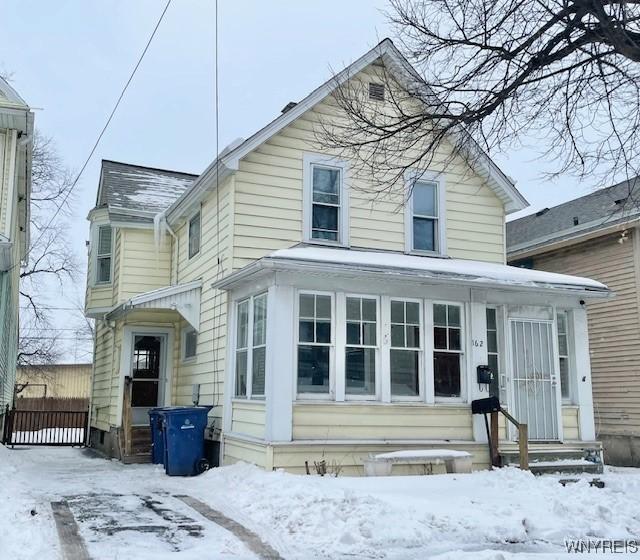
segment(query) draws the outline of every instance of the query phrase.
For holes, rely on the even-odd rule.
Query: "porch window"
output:
[[[346,166],[345,162],[319,154],[305,154],[303,183],[304,189],[304,240],[309,242],[344,245],[348,243],[348,201],[345,185],[345,174]]]
[[[561,395],[563,400],[570,400],[570,367],[568,321],[568,316],[566,311],[562,311],[557,314],[557,324],[558,346],[560,373],[560,379]]]
[[[391,393],[392,397],[418,397],[420,393],[420,383],[419,378],[420,372],[421,330],[420,303],[414,301],[396,300],[391,300],[391,324],[390,373]]]
[[[248,356],[248,335],[249,313],[249,299],[241,301],[237,305],[237,318],[236,341],[236,368],[235,397],[247,397],[247,378]]]
[[[434,388],[436,397],[461,397],[461,365],[462,349],[461,342],[462,338],[461,325],[461,307],[457,305],[441,304],[434,304],[433,308],[434,324],[434,333],[433,337],[434,347]]]
[[[299,297],[299,317],[298,332],[297,393],[320,394],[330,394],[330,370],[332,335],[332,295],[301,293]]]
[[[237,303],[236,352],[236,377],[235,396],[239,398],[245,397],[250,398],[263,398],[265,391],[266,354],[267,294],[263,293],[241,301]]]
[[[487,343],[488,364],[494,376],[494,380],[490,388],[490,392],[491,396],[497,396],[503,404],[506,403],[506,394],[502,381],[502,374],[500,364],[500,348],[498,340],[498,313],[496,308],[486,308],[486,315]]]
[[[346,338],[345,361],[345,394],[352,396],[376,396],[377,331],[377,302],[376,298],[346,297]]]
[[[109,283],[111,280],[112,256],[112,227],[107,225],[98,227],[96,258],[96,283]]]
[[[201,214],[199,210],[189,221],[188,232],[188,255],[190,259],[197,255],[200,251],[201,229]]]

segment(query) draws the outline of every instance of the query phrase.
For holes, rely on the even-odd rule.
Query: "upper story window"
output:
[[[188,237],[188,254],[189,258],[196,256],[200,251],[201,229],[201,212],[199,211],[189,220]]]
[[[434,175],[424,174],[417,179],[411,179],[406,186],[412,191],[406,206],[405,217],[405,226],[406,248],[407,252],[446,254],[444,195],[444,183]]]
[[[304,160],[304,197],[305,201],[304,216],[304,240],[308,242],[323,243],[334,245],[348,245],[348,201],[345,185],[345,166],[344,162],[320,155],[312,155],[306,154]]]
[[[107,283],[111,282],[112,264],[112,252],[113,242],[112,244],[113,231],[112,227],[107,225],[98,226],[97,236],[96,259],[96,283]]]

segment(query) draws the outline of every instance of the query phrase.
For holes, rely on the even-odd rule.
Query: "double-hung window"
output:
[[[304,160],[304,191],[305,203],[304,216],[305,240],[311,242],[344,245],[348,240],[348,203],[345,186],[345,172],[346,166],[343,162],[322,155],[306,154]]]
[[[377,299],[373,298],[346,296],[346,336],[345,359],[345,395],[350,396],[360,396],[373,398],[376,394],[376,373],[378,357],[377,312]]]
[[[392,299],[390,303],[391,309],[390,368],[391,397],[420,397],[421,343],[421,307],[419,302]]]
[[[434,361],[434,389],[435,397],[461,397],[462,386],[461,366],[462,362],[462,332],[461,309],[460,305],[441,304],[435,303],[433,309],[434,331],[433,335],[434,351],[433,355]]]
[[[409,195],[405,210],[405,226],[406,252],[433,254],[446,254],[445,225],[444,184],[443,178],[432,173],[412,174],[408,177],[407,188]]]
[[[558,347],[560,374],[560,379],[561,395],[563,400],[569,400],[571,396],[570,387],[570,372],[569,327],[568,315],[566,311],[557,312],[557,325]]]
[[[305,293],[300,293],[298,306],[297,387],[298,394],[312,394],[329,395],[331,390],[331,383],[330,378],[332,358],[331,354],[332,338],[332,295]]]
[[[97,236],[96,261],[96,283],[107,283],[111,282],[112,256],[112,251],[113,241],[112,243],[113,230],[111,226],[106,225],[98,227]]]
[[[263,293],[238,302],[236,308],[236,339],[235,362],[235,396],[239,398],[263,397],[265,390],[266,352],[267,300],[267,294]]]
[[[189,258],[192,258],[200,252],[201,230],[201,212],[199,211],[189,220],[188,229],[188,254]]]

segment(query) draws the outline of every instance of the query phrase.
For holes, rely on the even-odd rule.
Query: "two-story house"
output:
[[[199,177],[103,161],[97,205],[92,212],[87,314],[97,320],[91,415],[93,444],[127,460],[137,460],[136,451],[148,451],[147,410],[155,405],[199,403],[213,405],[209,434],[225,464],[241,460],[297,472],[321,458],[341,464],[343,472],[360,472],[368,453],[435,447],[471,451],[476,469],[489,465],[483,417],[472,416],[470,401],[489,395],[490,386],[478,382],[477,366],[490,365],[498,379],[494,389],[513,415],[529,426],[530,440],[557,448],[598,451],[594,430],[585,300],[609,296],[607,286],[588,279],[509,267],[505,263],[505,215],[528,206],[509,178],[486,156],[465,159],[454,146],[466,137],[452,138],[451,153],[438,154],[428,169],[417,169],[373,202],[370,193],[374,178],[355,172],[353,163],[328,150],[317,140],[321,120],[342,118],[331,95],[335,88],[350,80],[363,84],[373,103],[385,103],[385,84],[415,83],[417,75],[390,40],[385,40],[246,140],[234,141]],[[569,353],[571,403],[561,401],[560,358]],[[501,426],[502,449],[511,446],[517,434]]]
[[[34,120],[33,115],[28,105],[4,79],[0,76],[0,428],[2,428],[5,408],[13,402],[18,345],[19,291],[19,280],[20,266],[27,256],[29,237],[29,212],[31,185],[31,156]]]
[[[513,265],[560,273],[587,275],[606,283],[615,292],[616,298],[589,302],[588,309],[596,430],[597,437],[603,443],[605,458],[608,463],[625,466],[640,466],[640,210],[638,206],[640,178],[635,178],[550,208],[546,208],[507,224],[508,261]],[[572,396],[564,383],[561,395],[564,402],[571,402]],[[567,362],[561,358],[561,378],[568,375]]]

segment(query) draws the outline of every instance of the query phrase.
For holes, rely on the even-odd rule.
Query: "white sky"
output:
[[[12,85],[36,111],[36,125],[44,134],[53,136],[67,165],[79,170],[138,58],[165,4],[164,0],[114,0],[95,2],[80,0],[3,0],[0,22],[0,72],[11,74]],[[384,16],[385,2],[368,0],[268,0],[220,0],[219,77],[220,103],[220,148],[240,136],[246,137],[278,115],[285,103],[301,98],[390,33]],[[174,0],[108,131],[78,185],[74,216],[69,225],[75,251],[84,264],[88,224],[85,217],[95,202],[101,158],[196,173],[202,171],[215,155],[214,59],[215,55],[214,0]],[[601,185],[581,183],[569,175],[551,184],[539,175],[545,168],[531,148],[493,156],[504,171],[517,181],[518,187],[531,203],[531,211],[586,194]],[[79,296],[72,289],[50,289],[50,305],[65,306]],[[69,361],[87,359],[69,340]],[[67,329],[73,318],[61,311],[57,317],[58,327]],[[82,278],[75,289],[81,294],[85,286]]]

